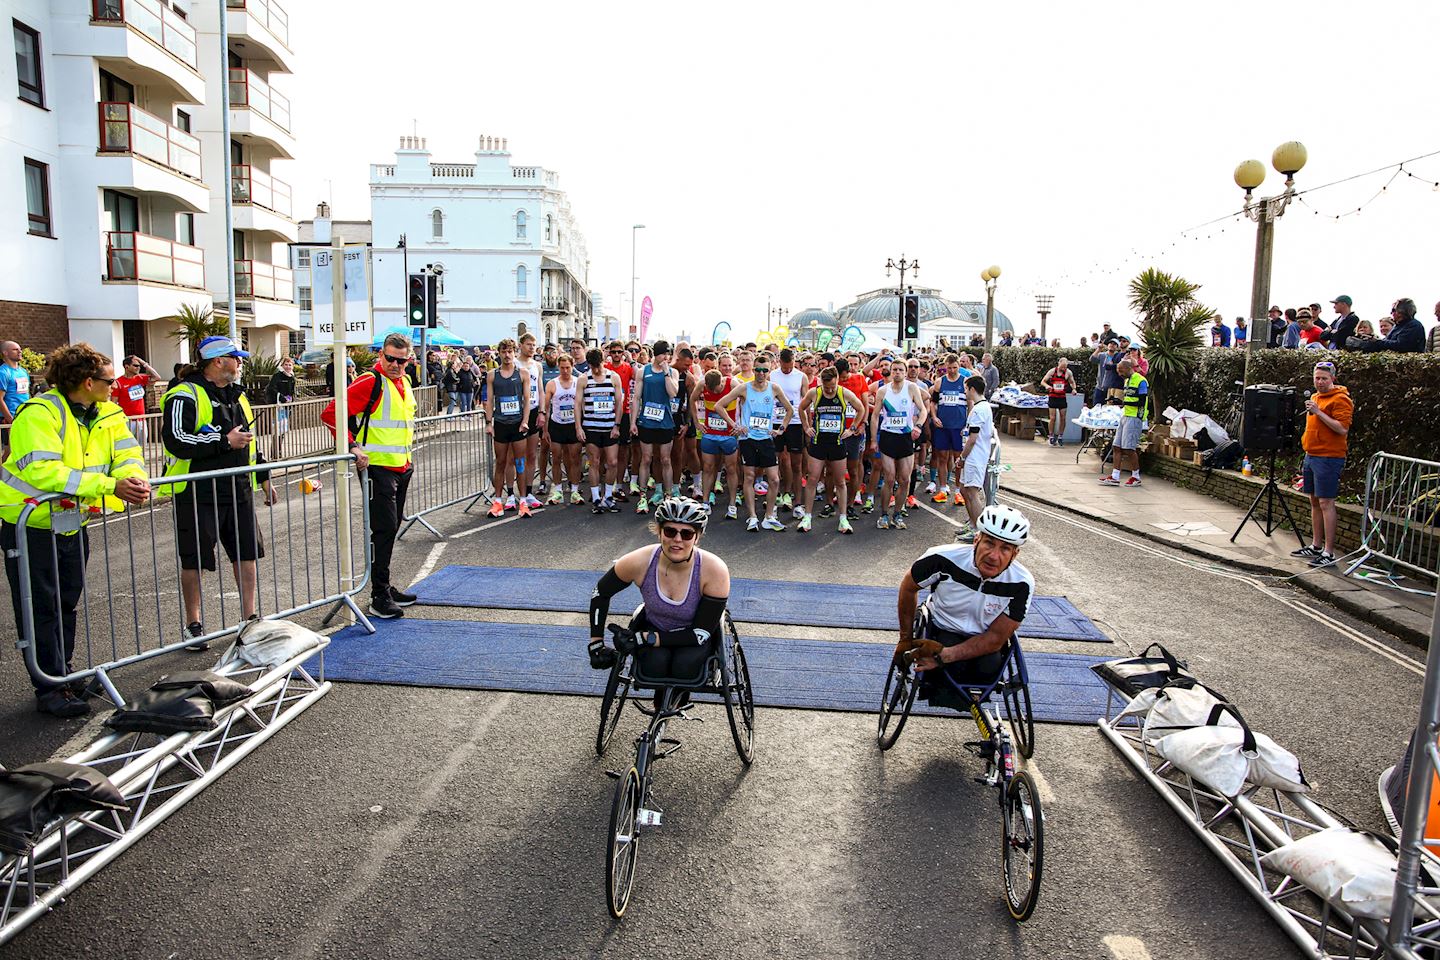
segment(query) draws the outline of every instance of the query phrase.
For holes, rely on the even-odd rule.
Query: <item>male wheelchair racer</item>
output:
[[[659,647],[657,634],[646,621],[643,604],[635,611],[628,626],[609,625],[616,653],[603,696],[595,750],[599,756],[605,754],[632,691],[654,691],[652,703],[634,700],[635,708],[651,718],[647,728],[637,737],[635,763],[625,772],[610,772],[618,781],[612,805],[607,844],[607,902],[613,917],[622,917],[633,888],[642,829],[661,826],[663,813],[652,801],[653,763],[680,750],[680,741],[665,736],[667,724],[674,719],[703,719],[687,715],[693,694],[713,694],[723,699],[735,748],[743,764],[749,767],[754,755],[754,700],[748,669],[738,633],[728,611],[723,614],[720,633],[701,647]]]

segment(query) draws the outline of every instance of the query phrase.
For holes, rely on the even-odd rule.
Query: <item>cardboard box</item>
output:
[[[1193,463],[1198,466],[1204,466],[1203,461],[1204,451],[1196,450],[1192,453]]]
[[[1170,424],[1154,424],[1149,431],[1149,436],[1152,442],[1158,442],[1169,439],[1171,435]]]

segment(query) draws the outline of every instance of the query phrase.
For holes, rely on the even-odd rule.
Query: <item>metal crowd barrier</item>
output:
[[[353,598],[368,584],[370,551],[368,498],[365,479],[349,492],[349,517],[341,516],[337,464],[354,476],[353,457],[332,455],[257,467],[245,467],[151,480],[155,497],[167,499],[109,514],[93,513],[80,533],[26,528],[28,517],[42,504],[72,504],[51,519],[55,526],[79,525],[80,511],[60,493],[29,500],[18,516],[16,553],[20,575],[20,647],[31,675],[42,683],[57,684],[93,678],[117,705],[125,702],[108,675],[118,668],[236,633],[252,615],[273,620],[328,606],[326,624],[344,607],[371,633],[373,628]],[[54,629],[37,638],[36,618],[63,623],[62,591],[78,590],[73,660],[66,664]],[[30,558],[38,550],[49,569],[45,584],[32,583]],[[252,565],[229,563],[225,540],[245,554],[264,550]],[[254,475],[267,473],[276,502],[266,506],[267,490],[249,490]],[[201,499],[197,485],[176,496],[169,492],[179,482],[215,487],[218,495]],[[249,518],[234,494],[249,494],[254,515]],[[196,621],[206,626],[199,637],[185,635],[186,624]],[[213,568],[185,572],[182,554],[200,559],[187,565]],[[207,539],[214,562],[205,563]],[[45,603],[37,608],[37,588]],[[43,670],[42,661],[60,667]]]
[[[1434,596],[1436,591],[1403,586],[1399,581],[1406,577],[1397,567],[1434,581],[1440,561],[1440,462],[1411,458],[1381,452],[1372,456],[1367,469],[1361,544],[1344,572],[1410,592]],[[1373,567],[1373,561],[1383,562],[1384,568]]]
[[[407,493],[406,512],[397,540],[418,523],[438,538],[446,538],[424,518],[432,512],[467,501],[465,513],[488,494],[493,470],[493,449],[487,432],[484,410],[475,410],[417,418],[412,453],[415,470]]]

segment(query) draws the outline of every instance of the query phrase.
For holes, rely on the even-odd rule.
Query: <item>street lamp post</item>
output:
[[[985,346],[987,350],[994,347],[994,296],[998,278],[1001,274],[1001,267],[993,265],[981,272],[981,278],[985,285],[987,297]]]
[[[1036,295],[1037,311],[1040,315],[1041,320],[1040,331],[1040,337],[1048,347],[1049,342],[1047,338],[1046,328],[1047,324],[1048,314],[1052,311],[1053,299],[1052,295]]]
[[[1257,224],[1257,236],[1252,279],[1252,293],[1249,329],[1246,346],[1246,380],[1247,384],[1249,360],[1259,341],[1260,325],[1264,317],[1266,341],[1269,337],[1268,307],[1273,256],[1273,221],[1282,215],[1294,195],[1294,174],[1303,168],[1307,160],[1307,149],[1296,140],[1279,145],[1272,153],[1272,166],[1286,177],[1285,190],[1277,196],[1252,200],[1252,192],[1262,184],[1266,174],[1262,162],[1253,159],[1244,161],[1235,168],[1234,181],[1245,193],[1244,214]]]
[[[898,262],[888,257],[885,266],[887,279],[891,276],[892,269],[898,269],[900,274],[900,282],[897,288],[897,334],[904,328],[904,305],[905,275],[907,271],[911,273],[912,277],[918,273],[918,260],[914,259],[907,261],[903,254]],[[897,335],[897,346],[902,338]]]
[[[774,307],[769,310],[769,314],[767,318],[767,331],[771,330],[771,319],[773,318],[776,326],[782,326],[790,314],[789,308],[779,307]]]
[[[634,311],[635,307],[635,287],[638,277],[636,274],[636,243],[637,231],[646,227],[642,224],[637,224],[632,226],[632,286],[630,296],[630,327],[634,329],[635,325]]]
[[[818,349],[818,334],[820,327],[818,320],[812,319],[808,326],[811,335],[812,349]]]

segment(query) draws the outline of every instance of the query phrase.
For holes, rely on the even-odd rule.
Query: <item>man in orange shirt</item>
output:
[[[1314,392],[1306,401],[1307,420],[1302,440],[1304,452],[1302,490],[1311,497],[1312,543],[1293,552],[1293,556],[1308,560],[1311,566],[1320,567],[1334,562],[1337,515],[1335,503],[1347,450],[1347,436],[1353,417],[1353,402],[1346,387],[1335,384],[1336,366],[1331,360],[1316,363],[1313,372]]]

